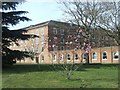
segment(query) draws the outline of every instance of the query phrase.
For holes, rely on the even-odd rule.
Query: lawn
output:
[[[4,68],[2,74],[2,84],[3,88],[118,88],[118,65],[114,64],[98,64],[82,65],[78,70],[74,72],[70,80],[67,80],[65,76],[62,76],[61,71],[59,70],[56,71],[52,70],[51,65],[47,65],[43,64],[41,65],[40,66],[40,70],[38,69],[38,65],[13,65],[12,67],[8,68]]]

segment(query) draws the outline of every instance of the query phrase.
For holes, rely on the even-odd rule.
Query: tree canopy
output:
[[[11,65],[13,64],[15,59],[21,59],[25,57],[31,57],[31,56],[28,51],[25,51],[13,50],[8,47],[14,44],[18,45],[17,46],[19,45],[18,40],[25,40],[32,37],[37,37],[34,35],[29,35],[31,34],[27,35],[29,34],[26,35],[22,33],[26,32],[27,32],[27,31],[23,29],[15,30],[10,30],[9,27],[10,25],[14,26],[18,24],[19,24],[20,21],[28,21],[32,20],[22,15],[23,14],[29,13],[26,11],[16,11],[16,9],[18,5],[19,4],[23,3],[19,1],[20,2],[2,2],[2,64],[3,66],[7,65]]]

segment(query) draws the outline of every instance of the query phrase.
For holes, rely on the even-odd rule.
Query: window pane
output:
[[[119,52],[117,51],[115,52],[113,52],[113,60],[118,60],[119,58]]]
[[[102,54],[102,59],[107,59],[107,54],[108,53],[104,52]]]

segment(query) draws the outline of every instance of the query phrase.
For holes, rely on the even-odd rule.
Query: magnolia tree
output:
[[[73,72],[77,70],[82,64],[84,62],[83,59],[83,55],[84,53],[84,58],[88,63],[89,59],[88,61],[89,58],[87,56],[89,53],[90,48],[91,50],[90,42],[86,40],[84,40],[84,37],[88,37],[87,36],[84,31],[84,29],[75,25],[68,25],[70,26],[65,29],[67,30],[64,30],[64,35],[60,37],[58,37],[55,35],[51,41],[49,38],[49,42],[52,43],[47,47],[52,48],[53,48],[51,52],[50,52],[53,57],[52,58],[52,59],[54,70],[58,70],[58,68],[61,69],[62,73],[63,71],[63,75],[65,75],[67,79],[71,79],[71,75],[73,75]],[[80,60],[78,56],[78,55],[77,51],[81,49],[82,51],[81,60],[82,58],[81,62],[78,63],[80,64],[75,64],[75,57]],[[62,49],[64,50],[63,52],[65,53],[62,53],[61,49],[59,52],[58,50],[61,46],[66,47]],[[54,64],[54,60],[56,59],[57,63],[59,63],[59,65]],[[56,57],[57,53],[59,53],[58,56],[59,57]],[[72,54],[73,57],[71,59],[71,54]],[[62,40],[59,38],[63,37]],[[62,28],[64,28],[63,25]],[[63,42],[62,43],[62,44],[59,43]],[[68,53],[72,53],[70,54]]]

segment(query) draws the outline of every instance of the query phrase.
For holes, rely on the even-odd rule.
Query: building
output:
[[[25,60],[17,60],[17,63],[45,63],[49,64],[54,63],[62,63],[67,62],[69,63],[74,61],[74,63],[77,63],[86,62],[85,60],[82,48],[84,37],[82,36],[78,33],[78,28],[76,25],[72,25],[69,23],[62,22],[50,20],[39,24],[33,25],[23,28],[24,29],[28,32],[23,34],[31,34],[39,36],[40,37],[32,38],[28,39],[30,40],[21,41],[23,40],[18,41],[20,45],[21,46],[17,46],[13,45],[13,46],[9,48],[15,49],[26,51],[32,51],[36,53],[37,53],[34,58],[33,60],[29,58],[25,58]],[[116,43],[115,40],[108,36],[106,34],[103,30],[99,30],[95,29],[97,30],[91,30],[91,36],[90,40],[91,40],[90,44],[93,45],[90,47],[92,47],[89,52],[89,62],[92,63],[118,63],[119,61],[119,48]],[[81,26],[79,29],[79,30],[83,30],[85,29]]]

